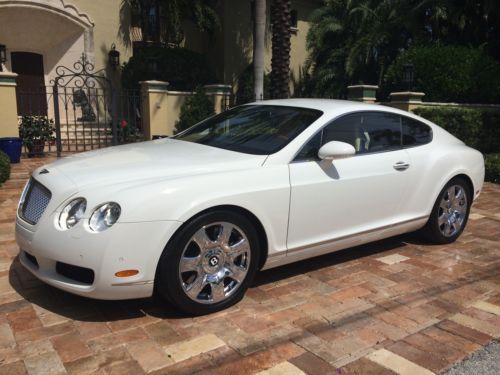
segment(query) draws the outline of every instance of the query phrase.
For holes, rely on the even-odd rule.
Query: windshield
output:
[[[275,153],[285,146],[299,134],[322,115],[322,111],[305,108],[300,108],[285,106],[263,105],[248,105],[234,108],[199,123],[174,137],[175,139],[197,143],[244,153],[263,155]]]

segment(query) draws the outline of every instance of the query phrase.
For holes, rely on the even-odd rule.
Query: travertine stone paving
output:
[[[397,373],[407,375],[433,375],[434,373],[424,368],[419,366],[414,363],[387,350],[382,348],[371,354],[367,356],[368,359],[381,365]]]
[[[167,304],[151,299],[127,301],[95,301],[71,295],[41,283],[21,267],[17,259],[18,249],[14,239],[14,219],[20,192],[32,170],[51,158],[24,160],[13,167],[11,179],[0,188],[0,374],[143,374],[257,374],[417,374],[439,373],[500,336],[500,185],[486,184],[478,201],[474,204],[470,221],[462,237],[454,244],[442,246],[424,244],[414,235],[401,236],[260,273],[246,297],[236,306],[213,315],[193,318],[177,313]]]

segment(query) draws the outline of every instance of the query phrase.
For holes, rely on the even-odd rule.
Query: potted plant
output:
[[[27,149],[28,149],[28,157],[32,157],[36,155],[42,155],[44,151],[45,143],[49,141],[53,141],[56,139],[53,135],[55,131],[53,124],[53,120],[49,120],[46,116],[22,116],[19,125],[19,135]]]
[[[117,136],[117,140],[119,144],[131,143],[139,141],[143,139],[143,135],[138,128],[125,119],[123,119],[118,123]]]

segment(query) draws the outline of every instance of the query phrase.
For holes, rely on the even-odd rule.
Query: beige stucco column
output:
[[[158,81],[144,81],[139,83],[141,84],[143,116],[143,123],[144,139],[149,140],[156,136],[170,136],[174,134],[176,124],[179,118],[181,108],[186,99],[194,93],[190,92],[167,91],[168,82]]]
[[[215,84],[210,85],[205,85],[204,87],[207,95],[212,97],[214,105],[214,110],[216,114],[220,113],[226,109],[230,105],[229,101],[232,90],[232,85]]]
[[[347,87],[348,91],[348,99],[350,100],[363,102],[368,103],[374,103],[376,100],[376,93],[379,87],[375,85],[352,85]]]
[[[158,81],[142,81],[141,85],[143,116],[143,125],[144,139],[149,140],[156,136],[170,136],[174,134],[176,124],[179,119],[181,108],[187,98],[193,95],[194,92],[168,91],[168,82]],[[226,109],[229,104],[227,101],[231,94],[231,85],[205,85],[206,94],[213,99],[215,112],[219,113]]]
[[[140,81],[143,113],[143,122],[144,140],[151,140],[154,135],[167,135],[167,118],[168,82],[158,81]]]
[[[0,137],[19,137],[17,112],[16,89],[16,80],[17,74],[9,72],[0,72]]]
[[[390,103],[383,103],[395,108],[402,109],[402,110],[411,111],[416,108],[422,106],[422,99],[425,94],[421,92],[413,92],[410,91],[406,92],[396,92],[390,93]]]

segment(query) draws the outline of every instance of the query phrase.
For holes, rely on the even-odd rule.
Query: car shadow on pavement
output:
[[[147,315],[164,319],[182,319],[188,317],[183,313],[178,311],[170,304],[156,297],[141,299],[118,301],[96,300],[71,294],[48,285],[42,282],[36,278],[20,264],[18,256],[12,262],[9,272],[9,280],[11,285],[24,299],[12,302],[10,307],[3,307],[10,310],[33,304],[35,308],[46,314],[53,313],[68,319],[84,321],[113,321],[139,318]],[[262,285],[275,282],[324,268],[349,262],[353,260],[405,247],[407,242],[412,242],[412,235],[403,235],[343,250],[268,270],[259,272],[250,288],[256,288]]]
[[[405,247],[409,239],[409,234],[402,236],[398,236],[334,252],[308,259],[293,263],[283,266],[263,271],[257,274],[256,278],[252,286],[255,287],[272,282],[276,282],[283,279],[310,272],[326,267],[334,266],[340,264],[349,262],[353,260],[396,249]]]

